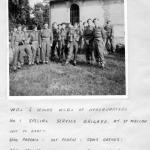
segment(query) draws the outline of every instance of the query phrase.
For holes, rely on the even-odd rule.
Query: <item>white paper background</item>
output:
[[[21,107],[26,106],[26,107],[31,106],[35,108],[39,106],[53,106],[54,108],[61,107],[79,107],[84,106],[86,107],[94,105],[97,106],[108,105],[117,106],[121,105],[128,106],[129,112],[121,117],[125,118],[131,118],[150,119],[150,4],[149,0],[128,0],[128,6],[127,10],[128,14],[127,16],[128,26],[128,75],[129,73],[128,88],[129,98],[126,100],[122,99],[118,100],[94,100],[91,98],[87,100],[63,100],[35,101],[22,101],[24,100],[16,101],[8,101],[6,92],[8,87],[8,81],[6,80],[8,73],[7,61],[6,60],[8,52],[7,45],[7,0],[1,0],[0,3],[0,53],[0,101],[0,130],[1,128],[0,137],[0,150],[5,150],[9,149],[9,141],[8,143],[9,136],[8,132],[10,127],[8,122],[10,117],[9,108],[11,106],[17,106]],[[150,150],[150,124],[145,126],[137,125],[120,126],[117,128],[109,127],[108,132],[113,135],[116,133],[121,136],[126,137],[126,141],[122,143],[121,147],[126,150]],[[93,129],[87,126],[88,127],[72,128],[72,132],[76,135],[82,134],[83,138],[87,134],[93,133],[97,134],[96,131],[101,131],[101,134],[105,134],[101,128],[97,128]],[[49,129],[54,129],[53,134],[58,134],[58,130],[62,134],[68,133],[68,127],[65,127],[62,129],[57,128],[54,123],[50,125]],[[86,149],[89,147],[83,142],[78,148],[73,145],[75,149],[81,148],[82,149]],[[57,149],[73,149],[69,145],[63,148],[57,145]],[[92,149],[98,150],[100,148],[93,145],[93,147],[88,146]],[[74,115],[80,119],[80,115],[76,114]],[[31,114],[25,114],[25,118]],[[109,118],[115,117],[110,114]],[[53,116],[57,117],[58,113]],[[37,116],[37,114],[33,114],[33,116]],[[96,117],[94,113],[92,117]]]

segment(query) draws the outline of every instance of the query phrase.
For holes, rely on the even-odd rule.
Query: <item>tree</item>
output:
[[[41,29],[43,25],[44,20],[43,15],[43,7],[44,7],[42,3],[37,3],[34,7],[33,13],[34,15],[33,21],[35,25],[36,24],[38,27],[38,29]]]
[[[48,4],[44,5],[42,4],[44,3],[37,3],[34,7],[33,13],[34,15],[33,21],[34,19],[34,25],[35,23],[38,27],[38,29],[41,29],[43,25],[46,21],[47,24],[49,21],[49,5]]]
[[[28,26],[30,23],[30,13],[31,9],[29,5],[29,1],[27,0],[9,0],[9,15],[10,29],[12,25],[13,26],[17,24],[23,24]]]

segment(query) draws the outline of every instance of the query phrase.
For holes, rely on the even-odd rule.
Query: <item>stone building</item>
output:
[[[48,3],[50,3],[50,16],[49,23],[51,24],[54,22],[60,23],[64,22],[66,23],[71,22],[73,25],[75,22],[79,22],[80,20],[85,21],[89,18],[93,19],[94,18],[99,18],[102,25],[106,23],[104,22],[108,19],[110,19],[114,27],[114,32],[115,38],[117,41],[118,42],[123,40],[124,42],[124,34],[125,36],[124,29],[124,0],[52,0]]]

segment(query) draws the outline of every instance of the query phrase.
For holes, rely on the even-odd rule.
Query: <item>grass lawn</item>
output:
[[[90,66],[86,64],[85,59],[83,55],[78,55],[78,63],[76,67],[71,65],[63,66],[59,63],[50,62],[48,65],[38,65],[30,67],[28,66],[22,67],[24,68],[16,73],[10,71],[10,96],[41,96],[64,95],[126,95],[125,74],[125,61],[124,57],[117,55],[108,55],[104,58],[106,58],[106,67],[103,71],[95,65]]]

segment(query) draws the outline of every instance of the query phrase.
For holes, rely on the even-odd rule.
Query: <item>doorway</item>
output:
[[[70,10],[70,21],[73,26],[75,22],[76,23],[79,23],[80,19],[80,14],[79,16],[80,11],[79,10],[79,6],[76,4],[72,4]]]

